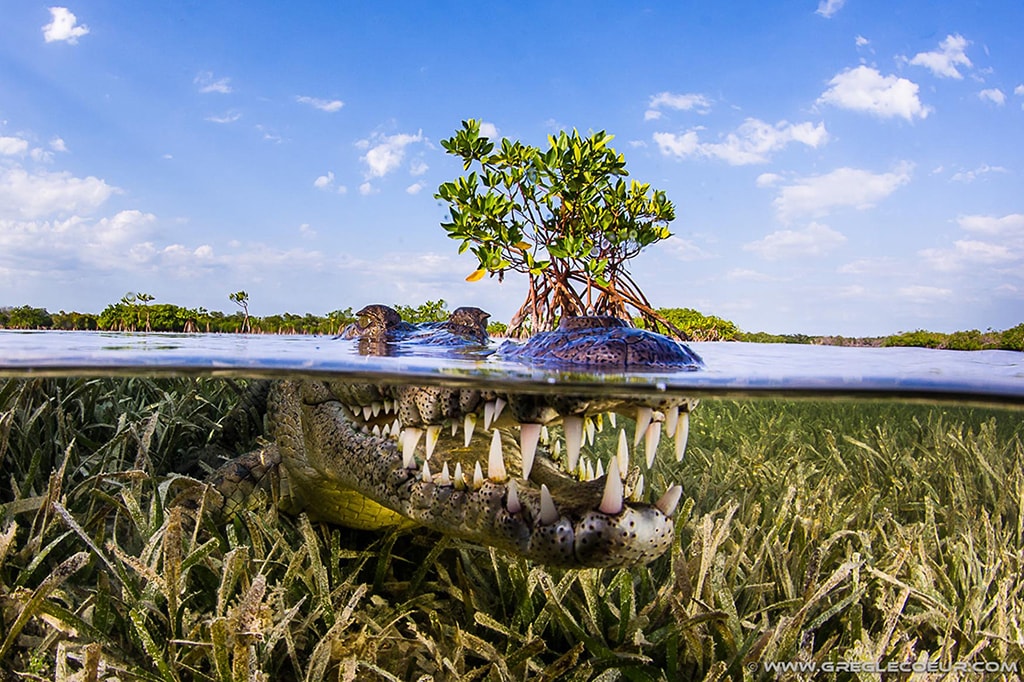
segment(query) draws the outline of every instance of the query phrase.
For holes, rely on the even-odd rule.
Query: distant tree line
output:
[[[242,290],[229,295],[229,299],[239,305],[240,310],[231,314],[199,308],[188,308],[171,304],[153,303],[154,298],[144,293],[128,294],[119,301],[108,305],[100,314],[61,311],[56,313],[26,305],[18,307],[0,307],[0,328],[25,329],[237,333],[244,332],[270,334],[335,334],[358,318],[351,307],[332,311],[325,315],[284,313],[260,317],[248,314],[248,295]],[[1024,323],[1003,331],[960,330],[949,334],[920,330],[881,337],[816,336],[801,334],[780,335],[763,332],[743,332],[734,322],[689,308],[658,308],[657,313],[693,341],[734,341],[859,346],[905,346],[960,350],[1002,349],[1024,351]],[[406,321],[417,323],[445,320],[451,313],[444,298],[414,306],[397,304],[393,306]],[[487,327],[492,336],[504,336],[508,325],[493,320]]]

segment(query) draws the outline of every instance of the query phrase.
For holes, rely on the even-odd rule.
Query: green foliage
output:
[[[734,322],[715,316],[705,315],[696,310],[689,308],[659,308],[657,312],[676,328],[686,334],[687,338],[696,341],[729,341],[738,340],[741,332]]]
[[[399,314],[404,321],[416,324],[426,322],[438,322],[446,320],[449,316],[450,312],[444,299],[439,299],[435,301],[429,300],[417,307],[395,304],[393,307]]]
[[[945,335],[940,333],[923,330],[917,330],[912,332],[906,332],[886,337],[881,344],[885,347],[892,347],[896,346],[913,347],[940,348],[945,341]]]
[[[1000,346],[1002,348],[1008,350],[1024,351],[1024,322],[1012,328],[1006,330],[1002,332]]]
[[[24,305],[24,306],[0,309],[0,327],[15,329],[47,329],[53,326],[52,316],[44,309]]]
[[[777,343],[800,344],[810,344],[815,342],[815,337],[802,334],[772,334],[765,332],[740,332],[735,339],[739,341],[759,343]]]
[[[528,275],[530,284],[528,298],[510,324],[509,331],[514,335],[551,329],[561,315],[610,314],[627,320],[626,304],[638,309],[643,317],[655,321],[648,303],[628,274],[624,265],[644,248],[671,235],[666,225],[675,218],[674,208],[664,192],[634,180],[626,182],[625,158],[607,145],[613,137],[602,131],[583,137],[576,131],[550,136],[547,151],[504,138],[498,145],[480,134],[480,122],[469,119],[454,136],[440,143],[447,152],[462,159],[465,171],[477,167],[472,173],[441,185],[435,196],[449,204],[449,221],[441,224],[451,238],[460,242],[459,253],[470,251],[477,259],[478,269],[466,279],[474,281],[488,274],[502,278],[508,269]]]

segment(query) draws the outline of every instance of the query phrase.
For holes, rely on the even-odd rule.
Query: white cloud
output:
[[[418,194],[425,186],[421,183],[417,182],[407,187],[405,191],[409,194],[412,195]]]
[[[28,141],[18,137],[0,136],[0,155],[13,156],[25,154],[29,146]]]
[[[113,194],[120,190],[95,177],[78,178],[67,172],[52,173],[48,172],[29,173],[20,167],[13,167],[0,173],[0,218],[23,218],[30,219],[88,213],[99,207]]]
[[[358,189],[360,194],[364,196],[367,196],[374,193],[377,191],[373,185],[368,181],[361,184]]]
[[[367,179],[383,177],[400,167],[404,159],[406,147],[424,140],[421,130],[416,134],[375,135],[373,139],[361,141],[367,148],[367,153],[360,158],[367,164]]]
[[[232,92],[233,90],[230,84],[230,78],[225,78],[216,79],[211,71],[205,71],[199,73],[194,79],[194,84],[199,85],[199,93],[212,93],[227,94]]]
[[[235,122],[241,118],[241,113],[233,111],[229,111],[222,115],[213,115],[206,117],[207,121],[219,124],[227,124]]]
[[[982,90],[978,93],[978,97],[983,100],[988,100],[1000,106],[1005,103],[1006,97],[1004,93],[999,88],[994,88],[990,89],[986,89]]]
[[[870,44],[870,41],[865,37],[858,34],[855,38],[855,45],[858,47],[864,47]]]
[[[1024,84],[1018,84],[1014,89],[1014,94],[1018,96],[1024,96]]]
[[[742,249],[755,252],[763,258],[770,260],[798,257],[819,256],[829,252],[846,242],[846,237],[839,232],[823,224],[812,223],[802,230],[781,230],[772,233],[760,240],[744,244]]]
[[[70,44],[77,44],[79,38],[89,33],[89,27],[83,24],[78,26],[76,16],[65,7],[51,7],[49,9],[52,19],[50,23],[43,26],[42,29],[45,42],[65,41]]]
[[[971,232],[978,232],[991,235],[1004,235],[1024,237],[1024,214],[1017,213],[999,217],[980,215],[967,215],[958,217],[958,224],[964,229]]]
[[[409,170],[410,174],[414,176],[422,175],[429,170],[429,166],[421,159],[415,159],[410,163]]]
[[[317,98],[305,96],[297,96],[296,100],[301,103],[307,104],[319,110],[330,113],[336,112],[343,108],[344,102],[337,100],[325,100]]]
[[[784,179],[781,175],[773,173],[761,173],[755,180],[755,185],[758,187],[768,187],[776,185]]]
[[[828,104],[846,109],[869,113],[883,118],[902,117],[911,122],[914,118],[925,119],[931,109],[923,105],[918,97],[919,86],[909,80],[891,75],[885,76],[875,69],[864,65],[842,71],[829,81],[830,88],[817,99],[818,104]]]
[[[847,206],[861,210],[872,207],[880,200],[888,196],[911,179],[911,165],[902,163],[896,170],[886,173],[874,173],[865,170],[843,167],[826,174],[804,178],[781,188],[779,195],[773,202],[782,220],[788,220],[801,215],[825,215],[831,208]]]
[[[52,150],[58,152],[68,152],[65,142],[61,137],[55,137],[50,141],[49,145]]]
[[[831,17],[841,9],[845,3],[845,0],[820,0],[816,13],[827,18]]]
[[[681,158],[697,155],[722,160],[731,165],[745,165],[768,162],[772,153],[794,142],[815,148],[827,141],[828,135],[823,122],[816,125],[809,122],[794,125],[784,121],[772,125],[755,118],[748,118],[736,131],[727,135],[722,143],[700,143],[696,129],[680,135],[668,133],[655,133],[653,137],[663,154]]]
[[[781,277],[760,272],[755,270],[742,268],[735,268],[725,272],[725,278],[731,280],[751,281],[762,282],[772,282],[785,281]]]
[[[333,185],[335,176],[331,170],[326,175],[318,176],[314,181],[314,187],[320,189],[325,189],[329,188]]]
[[[862,275],[871,275],[875,276],[890,275],[899,271],[898,263],[892,258],[883,256],[881,257],[861,258],[841,266],[836,271],[841,274]]]
[[[898,295],[911,301],[927,303],[951,298],[953,293],[951,289],[924,285],[913,285],[902,287],[897,290]]]
[[[940,43],[939,50],[930,52],[920,52],[909,61],[910,64],[925,67],[932,71],[936,76],[947,78],[961,79],[962,75],[957,66],[971,67],[972,63],[965,53],[965,48],[971,43],[957,33],[956,35],[949,35]]]
[[[663,109],[671,109],[683,111],[695,111],[700,114],[705,114],[709,112],[711,107],[711,101],[704,95],[693,93],[672,93],[665,91],[652,96],[649,101],[648,108],[645,112],[645,120],[656,120],[661,118]]]
[[[707,260],[715,256],[702,248],[693,241],[681,238],[673,235],[662,241],[661,245],[673,254],[679,260],[686,261]]]
[[[965,171],[960,171],[954,174],[951,178],[952,181],[968,183],[972,182],[979,177],[989,173],[1004,173],[1008,172],[1006,168],[998,166],[992,166],[984,164],[976,169]]]
[[[480,135],[493,140],[498,138],[500,134],[498,129],[493,123],[482,121],[480,123]]]

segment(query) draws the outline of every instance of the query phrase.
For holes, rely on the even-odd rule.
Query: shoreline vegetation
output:
[[[896,670],[901,680],[914,671],[966,670],[954,678],[980,678],[983,671],[1002,671],[1008,680],[1024,669],[1024,425],[1019,412],[963,406],[867,401],[704,400],[694,412],[685,460],[660,455],[649,477],[653,487],[684,481],[673,548],[648,566],[619,569],[555,570],[423,530],[376,534],[323,525],[262,503],[224,523],[202,506],[194,510],[173,504],[177,491],[204,473],[184,464],[220,438],[239,391],[237,381],[133,378],[7,380],[0,386],[0,679],[263,680],[725,680],[808,679],[804,671]],[[594,447],[614,452],[615,430],[605,428]]]
[[[122,298],[120,302],[108,305],[100,314],[61,311],[54,313],[27,305],[0,307],[0,329],[40,330],[135,331],[199,333],[316,334],[333,335],[358,318],[351,307],[335,310],[324,315],[287,313],[256,317],[248,313],[248,296],[242,291],[230,296],[242,309],[232,313],[153,302],[153,297],[142,293]],[[846,337],[838,335],[778,334],[744,331],[731,321],[688,308],[658,308],[657,313],[694,341],[732,341],[870,347],[919,347],[954,350],[979,350],[996,349],[1024,351],[1024,322],[1006,330],[965,330],[948,333],[919,330],[875,337]],[[402,318],[410,322],[427,322],[445,320],[450,312],[446,300],[426,301],[419,306],[395,305]],[[494,336],[504,336],[508,325],[493,320],[487,330]]]

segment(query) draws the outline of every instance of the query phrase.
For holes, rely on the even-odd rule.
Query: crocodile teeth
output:
[[[423,482],[430,483],[432,482],[432,476],[430,472],[428,461],[424,461],[421,475]]]
[[[585,468],[586,471],[585,480],[590,481],[595,480],[595,473],[591,462],[588,458],[584,458]]]
[[[452,480],[449,471],[448,463],[444,461],[441,472],[439,480],[439,484],[443,486],[448,486],[452,485]]]
[[[441,426],[439,425],[428,425],[426,429],[426,440],[425,444],[426,450],[426,459],[428,459],[432,456],[439,438]]]
[[[549,525],[555,523],[559,518],[559,513],[552,497],[546,485],[542,483],[540,495],[540,516],[539,520],[542,525]]]
[[[674,406],[665,412],[665,427],[666,435],[670,437],[674,437],[679,414],[680,414],[678,406]]]
[[[371,412],[373,417],[377,417],[380,413],[383,407],[381,402],[372,402],[371,405]]]
[[[568,470],[571,471],[576,468],[579,458],[582,441],[583,419],[577,416],[568,416],[563,418],[563,427],[565,435],[566,446],[568,462]]]
[[[610,425],[614,428],[617,426],[616,420],[617,420],[616,414],[613,412],[609,412],[608,415]]]
[[[689,426],[689,412],[683,411],[679,416],[679,421],[676,429],[675,438],[675,456],[677,461],[681,461],[685,453],[688,438]]]
[[[383,402],[383,409],[386,415],[394,411],[394,404],[392,401],[385,399]]]
[[[423,433],[421,429],[410,427],[401,432],[400,438],[403,446],[403,466],[408,469],[416,469],[414,456],[414,452]]]
[[[493,423],[497,420],[506,404],[506,401],[501,398],[496,398],[494,401],[485,403],[484,410],[484,428],[489,429]]]
[[[605,475],[605,472],[602,460],[598,460],[595,469],[595,478],[600,478]]]
[[[594,443],[595,433],[595,425],[592,419],[586,418],[584,424],[587,441],[592,447]]]
[[[546,425],[541,427],[540,436],[540,441],[546,445],[550,442],[550,436],[548,428]]]
[[[617,460],[613,458],[610,465],[599,509],[603,513],[610,515],[618,514],[622,511],[623,505],[623,485],[618,468]]]
[[[616,458],[618,462],[619,471],[623,476],[629,469],[629,453],[627,437],[624,430],[620,430],[617,453]]]
[[[645,481],[642,473],[640,474],[637,479],[636,483],[630,496],[631,501],[639,502],[643,500],[644,485]]]
[[[653,465],[658,445],[660,441],[661,427],[661,422],[652,422],[647,428],[645,435],[645,447],[646,461],[648,469]]]
[[[372,429],[371,432],[375,437],[380,437],[381,435],[381,430],[379,425],[375,424]]]
[[[464,420],[464,430],[465,434],[464,443],[467,448],[470,444],[476,423],[476,416],[473,414],[466,414]]]
[[[451,435],[453,438],[457,435],[458,429],[458,425],[456,420],[452,420],[451,425]]]
[[[520,512],[522,508],[518,496],[516,485],[514,480],[510,480],[507,487],[507,491],[506,508],[509,513],[516,514]]]
[[[507,474],[504,462],[500,434],[499,430],[495,430],[492,439],[490,447],[488,463],[488,471],[487,475],[490,480],[497,482],[504,482],[507,478]]]
[[[648,407],[639,407],[637,412],[636,423],[636,430],[634,438],[634,447],[638,445],[642,436],[645,434],[648,426],[652,420],[653,412],[652,408]]]
[[[481,467],[478,460],[475,464],[472,485],[473,489],[477,490],[482,487],[484,480]]]
[[[461,462],[456,462],[454,473],[454,484],[457,489],[461,489],[465,488],[465,477],[461,466]]]
[[[373,409],[371,405],[367,405],[362,407],[362,413],[364,420],[368,421],[373,415]]]
[[[541,435],[541,424],[524,423],[520,425],[520,444],[521,449],[523,478],[528,480],[534,463],[537,446]]]
[[[680,485],[672,485],[659,499],[654,505],[666,516],[671,516],[675,511],[681,497],[682,489]]]

